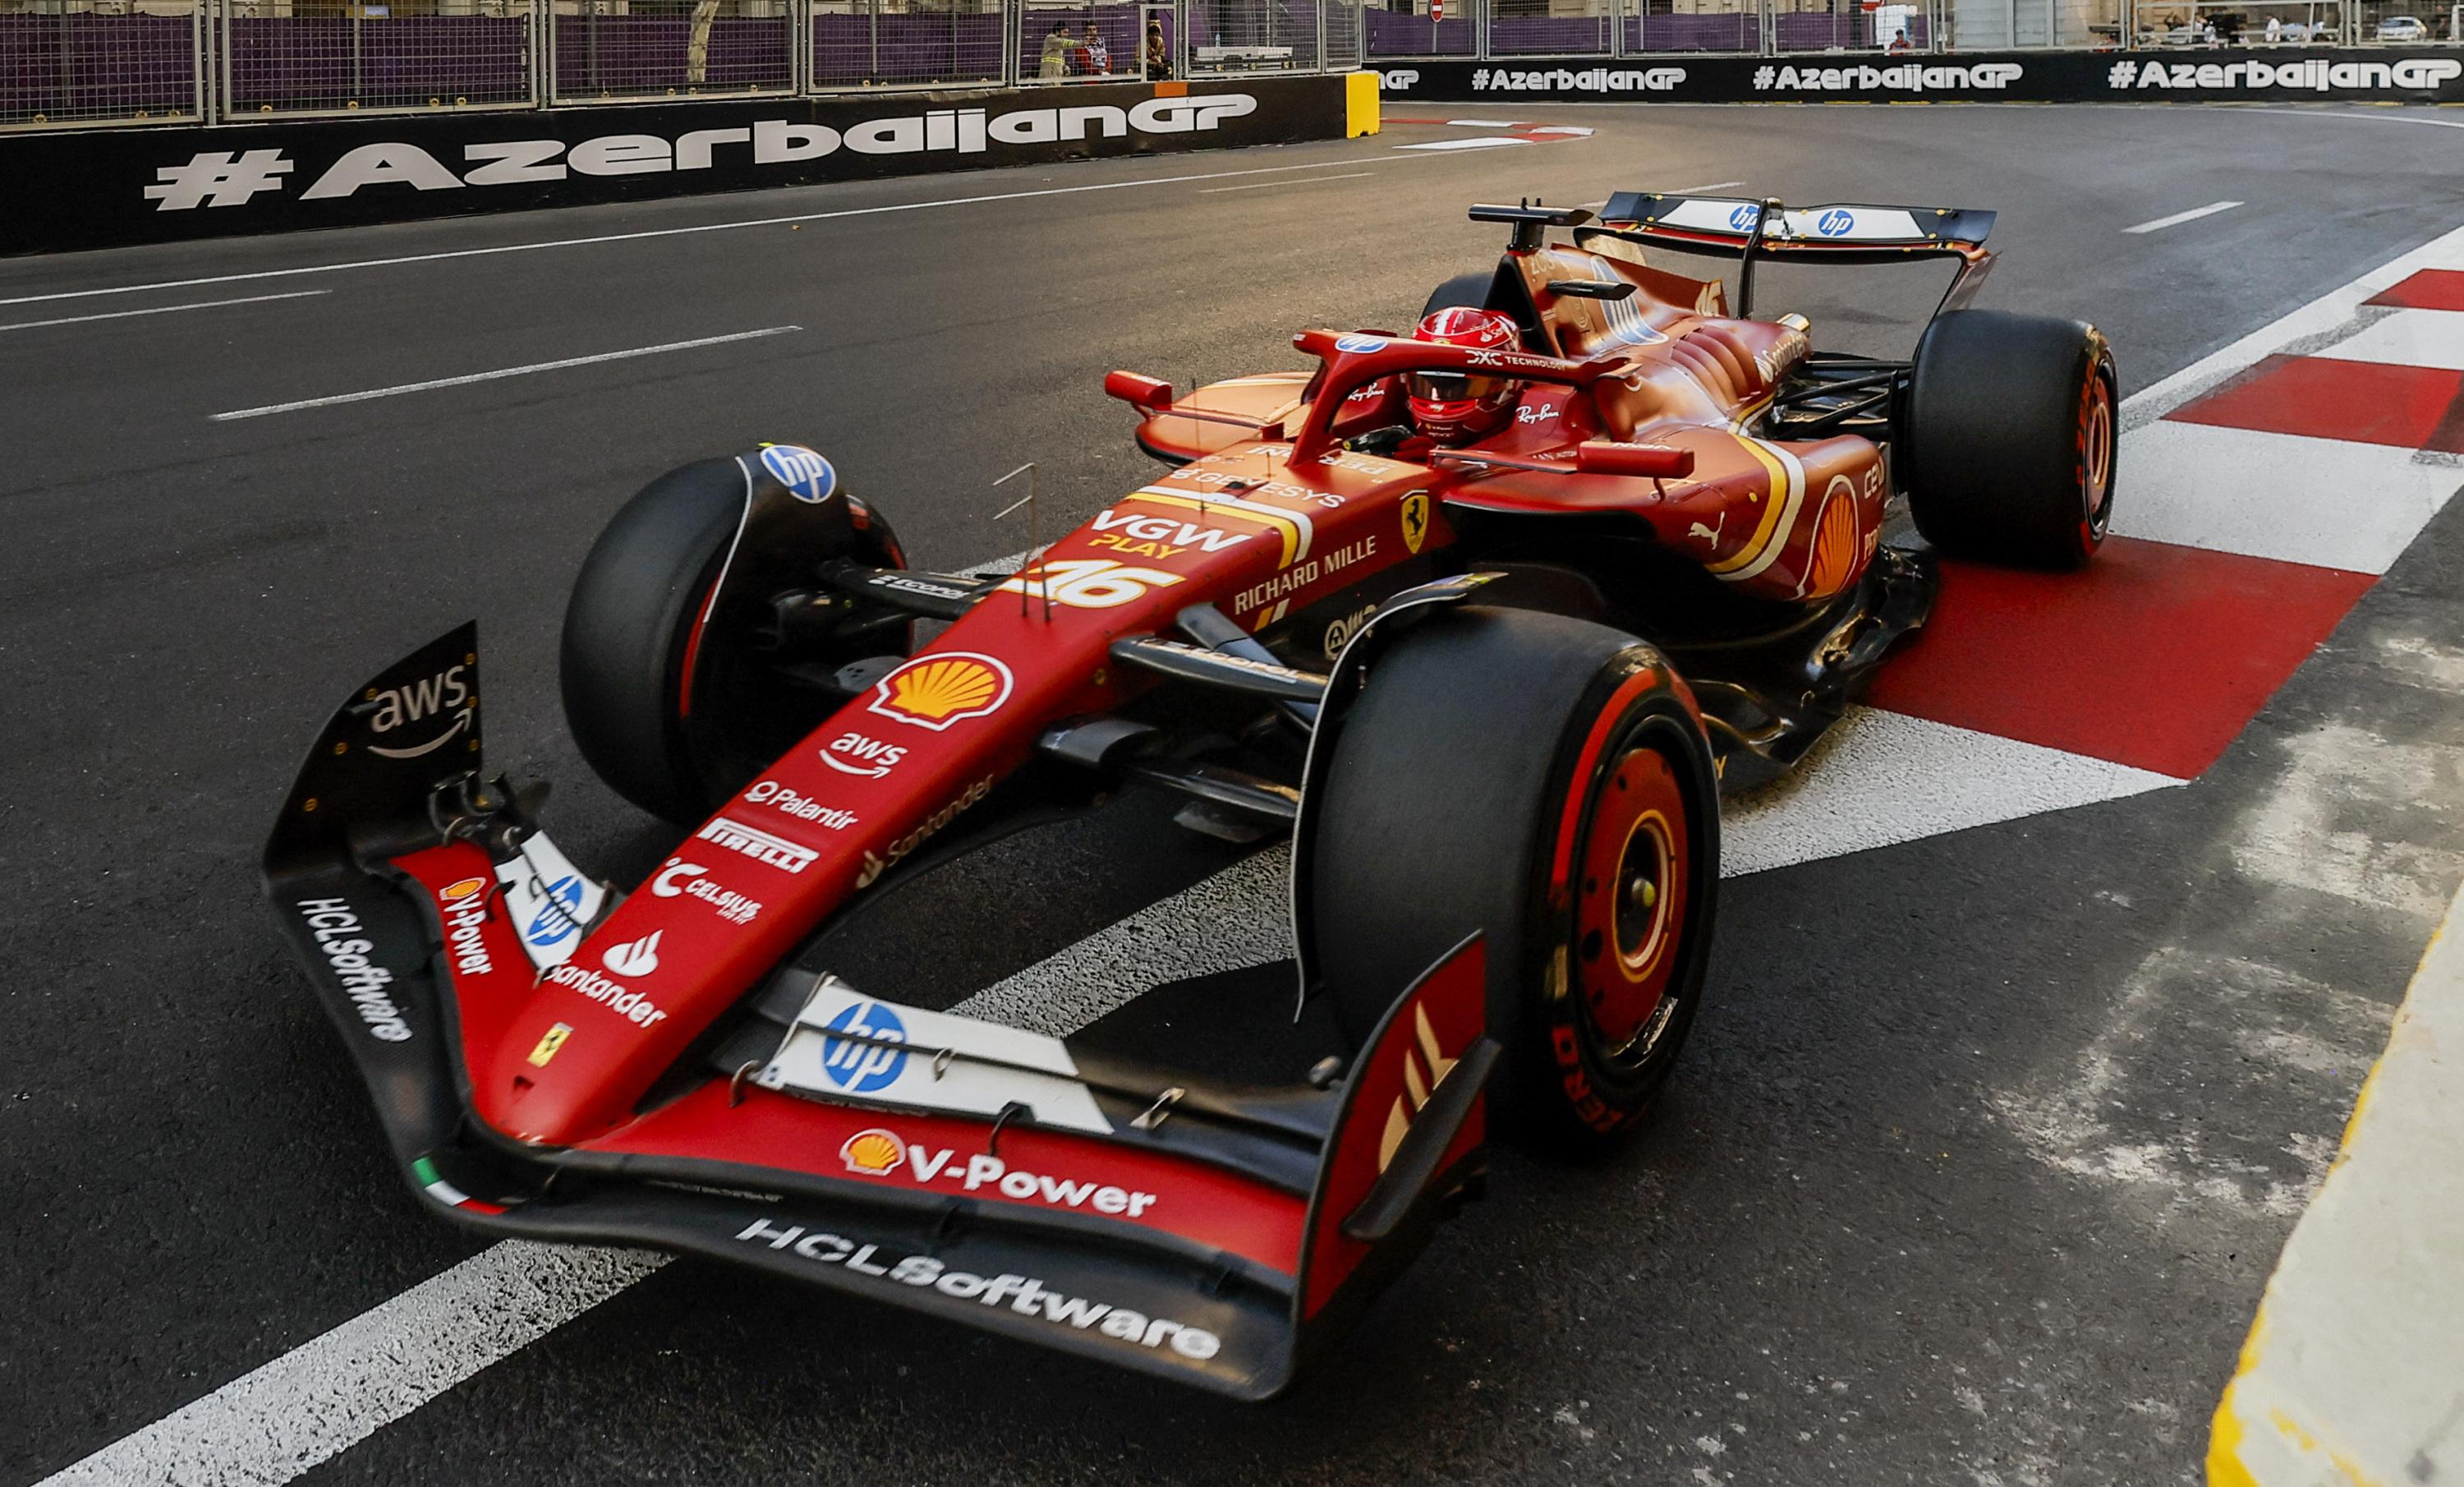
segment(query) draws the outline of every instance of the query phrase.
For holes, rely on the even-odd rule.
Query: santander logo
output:
[[[642,977],[655,972],[660,963],[656,951],[664,931],[657,931],[646,937],[612,946],[603,955],[603,965],[612,974],[627,977]]]

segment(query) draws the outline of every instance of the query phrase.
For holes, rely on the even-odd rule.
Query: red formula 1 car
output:
[[[1964,309],[1987,265],[1988,213],[1623,195],[1604,212],[1480,207],[1513,236],[1498,265],[1440,287],[1419,334],[1302,332],[1308,369],[1233,380],[1179,401],[1153,379],[1112,373],[1144,448],[1172,466],[1008,576],[912,571],[890,524],[808,447],[782,444],[685,466],[651,483],[612,518],[579,574],[563,631],[563,701],[584,756],[616,790],[686,832],[648,878],[620,893],[565,859],[533,820],[538,798],[482,770],[476,635],[466,625],[379,674],[327,722],[283,808],[264,859],[270,894],[366,1076],[399,1160],[429,1200],[489,1233],[648,1245],[732,1259],[1254,1399],[1278,1392],[1482,1175],[1488,1120],[1545,1140],[1597,1141],[1643,1114],[1698,1010],[1714,911],[1720,791],[1788,770],[1932,602],[1932,551],[1881,541],[1901,496],[1929,545],[1991,561],[2075,566],[2101,538],[2114,473],[2114,364],[2089,325]],[[860,905],[992,835],[1086,809],[1128,785],[1177,794],[1182,827],[1243,841],[1290,834],[1296,981],[1310,1054],[1265,1086],[1204,1072],[1249,1018],[1291,1023],[1289,998],[1222,998],[1221,1028],[1159,1063],[927,1009],[960,988],[857,987],[800,964],[800,949]],[[1804,319],[1731,313],[1725,287],[1645,265],[1643,247],[1735,255],[1741,300],[1759,259],[1955,260],[1953,287],[1908,363],[1815,352]]]

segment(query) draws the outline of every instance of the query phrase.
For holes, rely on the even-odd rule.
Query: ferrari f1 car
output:
[[[539,795],[485,770],[476,631],[463,626],[376,675],[330,718],[298,775],[264,854],[268,891],[368,1083],[400,1165],[433,1205],[491,1234],[639,1244],[725,1258],[1252,1399],[1279,1392],[1483,1177],[1489,1121],[1542,1141],[1602,1141],[1644,1115],[1700,1010],[1718,884],[1720,795],[1790,771],[1932,603],[1936,553],[2054,567],[2084,562],[2103,534],[2114,477],[2114,362],[2090,325],[1966,308],[1989,265],[1987,212],[1619,194],[1592,215],[1533,206],[1473,209],[1512,233],[1500,262],[1438,287],[1425,335],[1309,329],[1293,341],[1309,365],[1175,394],[1153,378],[1111,373],[1142,448],[1171,466],[1009,574],[916,571],[889,522],[811,447],[778,443],[669,472],[617,511],[580,570],[562,631],[562,701],[583,754],[616,791],[684,832],[659,867],[623,892],[566,859],[536,822]],[[1088,809],[1126,787],[1169,792],[1182,827],[1239,841],[1291,840],[1292,991],[1321,1040],[1274,1083],[1207,1074],[1204,1036],[1171,1066],[936,1010],[957,988],[853,987],[801,949],[885,891],[997,834]],[[1907,362],[1815,351],[1804,318],[1749,314],[1758,262],[1951,260],[1952,287]],[[1645,262],[1649,248],[1733,256],[1736,292]],[[1882,542],[1903,499],[1923,541]]]

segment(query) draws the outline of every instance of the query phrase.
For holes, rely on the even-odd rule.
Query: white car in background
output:
[[[2384,42],[2420,42],[2430,39],[2429,28],[2421,19],[2409,16],[2388,16],[2381,19],[2376,26],[2375,39]]]

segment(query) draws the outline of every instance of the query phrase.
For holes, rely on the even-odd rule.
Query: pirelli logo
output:
[[[788,874],[800,874],[818,857],[816,851],[743,824],[723,815],[715,818],[696,833],[696,838],[738,853]]]

